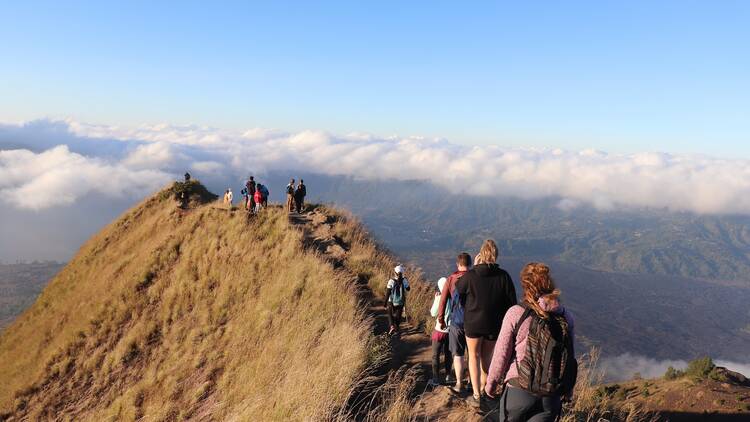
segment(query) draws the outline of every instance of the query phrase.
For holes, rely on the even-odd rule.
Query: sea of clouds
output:
[[[606,381],[625,381],[633,379],[634,375],[638,374],[645,379],[662,377],[670,366],[676,369],[683,370],[687,367],[688,362],[684,360],[659,360],[637,355],[627,353],[621,355],[602,358],[599,362],[598,367],[603,373]],[[732,371],[740,373],[750,378],[750,363],[741,363],[723,360],[714,360],[715,365],[726,368]]]
[[[507,148],[493,145],[465,146],[438,139],[389,137],[383,138],[359,134],[337,135],[319,131],[288,132],[258,129],[241,132],[198,126],[157,125],[130,127],[85,124],[72,120],[39,120],[25,123],[0,125],[0,199],[13,207],[36,210],[68,205],[91,192],[118,198],[143,196],[188,170],[199,177],[259,174],[276,170],[290,170],[373,179],[426,180],[450,190],[476,195],[506,195],[529,199],[548,197],[560,198],[560,207],[571,208],[584,204],[603,210],[622,207],[646,207],[709,214],[750,214],[750,160],[648,152],[633,154],[612,154],[595,150],[573,151],[533,148]]]

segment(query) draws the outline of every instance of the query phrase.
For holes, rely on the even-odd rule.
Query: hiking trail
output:
[[[416,420],[481,421],[485,419],[466,404],[464,399],[469,393],[459,397],[451,393],[447,387],[427,388],[427,381],[431,376],[431,341],[429,336],[419,327],[414,324],[410,315],[416,312],[429,312],[429,310],[410,309],[408,299],[400,334],[389,338],[391,353],[388,363],[378,375],[385,379],[389,374],[402,368],[416,370],[417,381],[414,393]],[[320,256],[329,261],[337,270],[349,272],[344,266],[344,261],[349,251],[348,245],[336,235],[333,226],[336,222],[336,217],[328,215],[316,207],[300,214],[295,212],[289,214],[289,222],[302,231],[305,246],[318,252]],[[389,328],[387,310],[384,301],[374,294],[367,281],[358,278],[357,283],[367,306],[367,314],[374,319],[373,328],[375,336],[386,336]],[[386,280],[375,280],[375,285],[382,284],[385,291]],[[353,278],[358,276],[350,274]]]

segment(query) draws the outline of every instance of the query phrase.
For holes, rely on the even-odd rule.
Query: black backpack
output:
[[[550,313],[547,319],[541,318],[532,309],[525,307],[524,313],[514,329],[513,334],[514,343],[521,325],[527,318],[531,318],[524,359],[519,363],[517,356],[514,357],[518,371],[518,377],[512,384],[536,395],[546,396],[553,395],[566,395],[573,390],[577,378],[578,364],[575,358],[573,341],[568,323],[564,315]]]

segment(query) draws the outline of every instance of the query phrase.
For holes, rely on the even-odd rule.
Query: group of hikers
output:
[[[295,179],[291,179],[289,184],[286,187],[287,198],[286,207],[288,212],[293,212],[302,213],[304,209],[304,200],[306,196],[306,186],[301,178],[295,188]]]
[[[270,193],[267,186],[255,181],[254,176],[250,176],[241,191],[242,198],[242,206],[248,211],[252,213],[258,213],[263,208],[268,206],[268,198]],[[302,212],[304,207],[304,200],[306,196],[306,187],[302,178],[297,185],[294,184],[295,180],[292,178],[290,184],[286,186],[287,198],[287,202],[286,207],[289,212]],[[231,208],[233,204],[234,195],[230,187],[224,191],[223,204]],[[186,172],[186,181],[190,179]]]
[[[432,350],[432,377],[427,384],[434,388],[445,384],[451,393],[462,396],[466,393],[469,404],[484,411],[495,409],[501,421],[553,421],[561,415],[563,401],[571,396],[577,374],[577,364],[574,351],[574,323],[572,315],[559,303],[560,292],[556,287],[548,266],[537,262],[528,263],[520,273],[520,283],[524,293],[519,304],[511,275],[497,264],[498,250],[496,243],[492,239],[484,241],[474,260],[465,251],[457,256],[455,272],[438,280],[430,313],[436,320],[431,336]],[[398,332],[409,286],[402,266],[397,266],[386,287],[387,307],[391,334]],[[465,370],[468,365],[469,379],[465,380]],[[441,377],[441,356],[445,375]]]
[[[242,195],[242,206],[248,211],[252,213],[258,213],[262,208],[267,206],[270,192],[266,186],[260,183],[255,181],[254,176],[250,176],[239,193]],[[224,204],[230,207],[232,206],[234,196],[230,187],[225,191],[223,200]]]

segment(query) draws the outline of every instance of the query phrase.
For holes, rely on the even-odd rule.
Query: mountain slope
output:
[[[197,419],[322,419],[344,406],[350,391],[371,361],[371,329],[359,305],[353,279],[304,247],[301,231],[291,229],[286,213],[275,207],[248,221],[245,213],[214,208],[211,194],[197,193],[189,210],[179,210],[169,189],[154,196],[129,211],[87,242],[37,299],[0,337],[0,411],[8,420],[44,418],[86,420],[127,419],[172,420]],[[197,192],[201,187],[195,183],[190,188]]]

